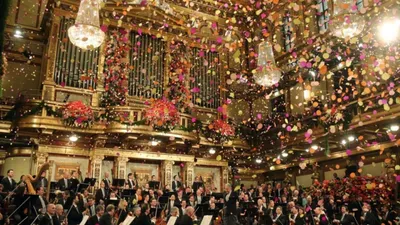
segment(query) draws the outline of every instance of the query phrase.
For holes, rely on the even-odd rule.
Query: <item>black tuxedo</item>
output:
[[[371,212],[368,212],[364,214],[364,220],[363,224],[366,225],[379,225],[380,223],[380,222],[376,216]]]
[[[139,222],[139,217],[135,217],[134,220],[129,224],[132,225],[141,225],[139,224],[140,220]]]
[[[119,214],[119,218],[117,224],[119,224],[123,222],[126,218],[128,214],[128,213],[126,209],[124,210],[120,210]]]
[[[106,180],[106,178],[102,180],[104,182],[106,190],[107,189],[109,189],[112,184],[110,179],[107,178]]]
[[[386,224],[384,225],[389,225],[389,223],[390,221],[393,225],[396,224],[395,219],[396,221],[397,213],[395,211],[391,211],[391,212],[386,213],[388,214],[383,214],[382,217],[382,223]]]
[[[71,190],[75,193],[78,186],[80,182],[77,178],[72,178],[70,179],[71,183],[70,190]]]
[[[173,192],[177,192],[181,187],[182,185],[180,181],[174,181],[176,180],[172,181],[172,190]]]
[[[69,214],[68,215],[68,225],[79,225],[82,220],[83,216],[81,211],[80,211],[78,206],[72,206],[72,207]]]
[[[63,216],[59,217],[61,216],[54,215],[53,217],[52,215],[54,225],[62,225],[60,224],[64,221],[65,217]]]
[[[112,217],[109,213],[105,212],[101,217],[99,221],[99,225],[112,225]]]
[[[99,217],[98,219],[97,215],[93,215],[95,216],[91,216],[86,223],[86,225],[94,225],[99,224]]]
[[[4,177],[1,182],[2,185],[3,183],[3,192],[8,192],[13,191],[16,187],[16,183],[14,179],[11,179],[11,184],[10,182],[8,178],[9,177]]]
[[[304,225],[306,224],[305,217],[304,215],[297,214],[297,215],[294,222],[295,225]]]
[[[192,218],[185,214],[186,215],[184,215],[180,218],[176,224],[177,225],[193,225],[193,221]]]
[[[131,182],[128,178],[127,183],[129,187],[129,189],[133,189],[134,187],[135,186],[136,186],[135,180],[132,179]]]
[[[287,225],[289,224],[288,221],[287,217],[285,215],[281,214],[282,215],[277,216],[274,218],[275,222],[276,225]]]
[[[64,178],[61,178],[58,182],[57,184],[60,190],[61,191],[70,190],[72,184],[70,179],[67,179],[67,186],[66,186]]]
[[[236,202],[238,198],[237,192],[231,191],[231,194],[230,194],[227,202],[227,195],[229,194],[224,194],[224,197],[226,209],[226,215],[236,215]]]
[[[40,187],[44,187],[44,189],[46,189],[48,185],[48,181],[46,177],[41,177],[35,184],[36,189]]]
[[[205,199],[205,197],[204,196],[200,196],[200,199],[199,196],[196,195],[195,198],[195,202],[196,200],[197,204],[203,204]]]
[[[342,214],[340,217],[340,224],[343,225],[351,225],[354,224],[352,223],[357,224],[354,216],[353,216],[349,214],[345,214],[344,217]]]
[[[55,225],[55,224],[52,217],[50,215],[46,213],[40,220],[39,225]]]
[[[153,225],[155,224],[151,222],[151,218],[149,216],[144,213],[143,213],[139,216],[138,223],[138,224],[143,225]],[[101,223],[100,225],[102,225]]]
[[[42,204],[40,200],[39,195],[37,199],[36,198],[35,206],[36,210],[42,209],[46,209],[46,207],[48,203],[48,202],[43,196],[42,198],[44,202],[45,206],[42,206]]]
[[[103,195],[102,189],[98,189],[96,192],[95,196],[95,200],[96,204],[99,204],[100,200],[101,200],[105,201],[108,197],[108,190],[104,188],[104,193]]]
[[[276,194],[273,196],[277,197],[281,197],[283,194],[283,189],[276,189],[274,194]]]
[[[67,210],[71,207],[72,203],[72,199],[70,198],[67,199],[59,198],[57,202],[63,206],[63,208]]]

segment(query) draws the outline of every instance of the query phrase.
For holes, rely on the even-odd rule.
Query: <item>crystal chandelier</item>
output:
[[[269,87],[279,82],[279,81],[281,77],[281,72],[277,66],[276,66],[273,52],[272,45],[268,42],[261,42],[258,47],[258,67],[253,77],[254,77],[255,82],[260,85],[267,87]]]
[[[81,0],[81,2],[75,24],[68,29],[68,35],[70,40],[72,44],[84,50],[97,48],[102,44],[105,38],[105,34],[100,28],[99,12],[100,8],[100,0]]]
[[[350,38],[359,35],[363,31],[365,23],[362,17],[359,13],[359,10],[357,4],[357,0],[334,0],[333,18],[330,27],[332,31],[334,36],[341,38]]]

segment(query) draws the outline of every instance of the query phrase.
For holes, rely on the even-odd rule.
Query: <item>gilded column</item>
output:
[[[172,189],[172,180],[173,166],[174,162],[172,161],[164,161],[162,165],[162,167],[164,171],[164,185],[169,185]]]
[[[187,187],[190,187],[193,183],[195,174],[194,176],[194,163],[192,162],[187,162],[185,166],[186,179],[186,183]]]
[[[127,157],[120,157],[122,156],[115,158],[115,162],[117,166],[117,177],[120,179],[124,179],[127,174],[127,163],[129,160],[129,158]]]
[[[104,156],[102,155],[94,155],[90,158],[91,162],[92,176],[94,178],[96,178],[96,185],[94,186],[98,187],[99,186],[99,182],[101,177],[102,167],[102,161],[104,158]]]
[[[229,182],[229,168],[227,167],[222,167],[222,177],[221,190],[224,190],[225,183],[226,184],[230,183]]]

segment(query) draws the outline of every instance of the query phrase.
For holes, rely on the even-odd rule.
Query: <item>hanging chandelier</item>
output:
[[[100,11],[100,0],[81,0],[81,1],[75,24],[68,29],[68,35],[70,40],[72,44],[84,50],[94,49],[100,46],[103,42],[105,38],[105,34],[100,28],[99,9]]]
[[[273,51],[272,45],[269,42],[265,41],[266,42],[261,42],[258,47],[258,60],[257,69],[253,77],[256,83],[265,87],[269,87],[279,82],[279,81],[281,77],[281,72],[277,66],[276,67]]]
[[[357,4],[357,0],[334,0],[333,13],[333,18],[330,25],[331,30],[334,36],[341,38],[351,38],[356,36],[360,34],[364,29],[365,23],[362,17],[359,13],[358,5]]]

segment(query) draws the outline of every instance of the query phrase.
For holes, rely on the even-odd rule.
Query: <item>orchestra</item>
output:
[[[344,196],[340,199],[333,194],[324,196],[319,189],[308,190],[301,188],[292,188],[279,184],[261,184],[260,186],[247,188],[243,185],[234,188],[232,184],[225,184],[223,194],[200,183],[202,179],[197,178],[193,184],[188,185],[181,181],[179,175],[174,176],[171,190],[165,185],[163,189],[154,176],[145,184],[140,185],[135,173],[129,173],[126,180],[116,179],[115,183],[109,172],[104,172],[104,178],[99,181],[98,188],[94,189],[91,184],[81,182],[76,171],[71,173],[65,172],[57,182],[51,182],[46,179],[46,171],[41,170],[36,179],[29,175],[22,176],[19,183],[14,182],[14,170],[8,170],[6,177],[2,179],[0,186],[2,190],[0,220],[2,224],[78,225],[82,224],[93,225],[119,225],[123,224],[138,225],[166,225],[173,217],[176,225],[183,225],[200,224],[205,216],[212,216],[211,225],[234,225],[238,224],[253,225],[399,225],[399,209],[387,204],[380,205],[373,201],[368,202],[355,196],[354,201],[349,200],[349,196]]]

